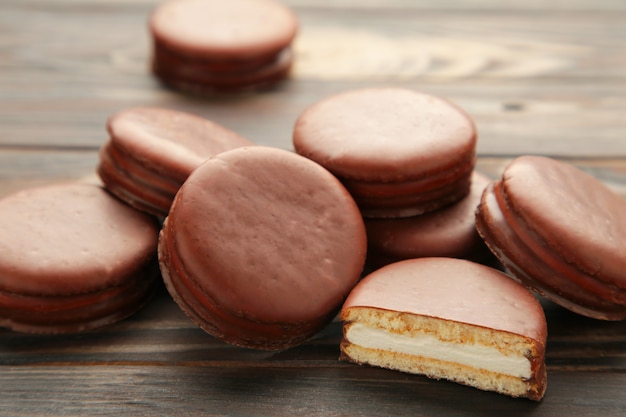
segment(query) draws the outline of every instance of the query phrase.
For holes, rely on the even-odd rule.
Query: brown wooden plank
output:
[[[381,4],[383,9],[424,10],[444,10],[485,11],[496,10],[519,11],[529,10],[534,11],[610,11],[621,11],[626,10],[626,5],[620,0],[604,0],[597,2],[586,0],[574,0],[551,2],[547,2],[540,0],[528,0],[523,2],[507,0],[423,0],[419,1],[409,0],[388,0],[383,3],[378,0],[283,0],[283,2],[297,8],[308,9],[312,8],[329,10],[346,8],[353,9],[381,9]],[[156,4],[162,0],[91,0],[87,2],[83,0],[3,0],[5,5],[15,4],[32,8],[70,8],[74,10],[82,7],[107,9],[111,7],[143,7]]]
[[[389,0],[384,2],[384,9],[419,10],[442,10],[483,11],[503,10],[519,12],[524,11],[539,11],[543,12],[554,11],[596,11],[600,10],[611,11],[621,11],[626,10],[626,6],[621,0],[603,0],[599,2],[584,0],[555,1],[549,2],[538,0],[515,1],[509,0],[422,0],[418,1],[410,0]],[[285,2],[301,8],[312,8],[335,9],[347,8],[352,9],[381,9],[381,2],[377,0],[326,0],[322,1],[310,0],[286,0]]]
[[[0,363],[4,366],[20,366],[22,370],[34,366],[55,366],[59,367],[78,366],[165,366],[174,364],[178,366],[309,368],[321,367],[340,368],[352,365],[338,361],[341,332],[340,323],[334,322],[313,339],[302,345],[283,352],[264,352],[233,347],[209,336],[192,323],[186,323],[182,326],[163,329],[156,327],[137,326],[137,321],[130,320],[107,328],[78,335],[56,336],[42,336],[24,335],[3,331],[0,346]],[[626,369],[626,341],[623,323],[587,322],[566,312],[572,322],[566,324],[548,316],[550,335],[546,360],[549,374],[560,371],[623,373]],[[397,378],[404,378],[403,374],[396,374]]]
[[[309,367],[318,366],[329,367],[342,366],[337,360],[339,354],[338,347],[341,336],[341,324],[336,320],[305,344],[282,352],[270,352],[238,348],[224,343],[208,335],[186,317],[165,291],[161,290],[159,294],[149,305],[136,315],[124,321],[98,330],[73,335],[32,335],[0,330],[0,365],[65,365],[142,364],[153,366],[171,363],[204,366],[264,366]],[[569,369],[601,371],[626,371],[626,321],[616,322],[607,322],[590,319],[572,313],[543,299],[549,330],[547,357],[548,370],[560,370]]]
[[[571,83],[556,82],[531,85],[511,83],[503,86],[482,82],[470,82],[442,84],[419,82],[390,84],[412,88],[451,99],[463,107],[476,121],[479,132],[478,152],[484,156],[516,155],[528,153],[576,157],[613,157],[626,154],[624,136],[626,121],[621,115],[626,113],[626,85]],[[220,123],[242,134],[258,144],[290,149],[293,123],[304,109],[318,100],[347,89],[375,86],[391,85],[387,83],[344,82],[338,83],[297,82],[271,93],[239,100],[203,101],[167,92],[160,92],[160,99],[153,102],[137,100],[131,91],[123,98],[112,100],[102,98],[95,100],[97,106],[85,105],[86,101],[69,98],[40,99],[19,105],[0,102],[0,146],[21,147],[53,146],[98,148],[106,139],[105,123],[107,118],[116,111],[136,105],[152,105],[192,112]]]
[[[37,360],[11,363],[2,358],[0,409],[1,415],[155,415],[281,415],[297,413],[303,415],[434,415],[443,416],[466,415],[528,415],[549,416],[569,410],[588,416],[619,416],[624,380],[624,323],[591,323],[561,311],[570,322],[564,335],[552,328],[551,340],[567,339],[556,345],[561,354],[555,358],[554,344],[549,345],[549,389],[543,402],[539,405],[445,382],[337,361],[338,326],[334,324],[321,337],[298,348],[277,354],[234,348],[216,341],[187,323],[166,299],[161,299],[128,323],[113,326],[107,331],[91,332],[75,337],[25,337],[31,346],[12,345],[16,356],[31,356]],[[136,323],[153,314],[160,318],[171,317],[169,329],[161,329],[153,323],[147,328]],[[601,327],[605,338],[621,339],[621,345],[612,351],[606,347],[611,345],[591,329]],[[559,357],[573,351],[572,346],[580,347],[569,360]],[[0,332],[1,347],[7,351],[7,338]],[[141,347],[121,342],[134,339]],[[590,337],[601,342],[583,344]],[[56,350],[62,351],[57,357],[49,355]]]
[[[577,415],[604,417],[621,415],[623,410],[621,401],[626,375],[617,373],[557,371],[551,374],[552,383],[542,403],[538,404],[484,392],[443,381],[433,381],[420,376],[406,375],[399,377],[395,372],[359,366],[301,368],[297,367],[187,366],[161,366],[149,368],[123,365],[90,367],[76,366],[4,367],[0,377],[4,392],[0,399],[0,412],[4,415],[34,417],[48,415],[66,416],[109,415],[151,416],[155,415],[182,416],[196,415],[263,416],[305,415],[310,416],[441,416],[482,416],[487,415],[532,416]]]
[[[0,149],[0,197],[14,191],[28,187],[47,184],[52,182],[81,180],[98,181],[95,172],[98,161],[97,149],[76,149],[56,150],[35,148],[31,149]],[[619,158],[560,158],[579,167],[602,181],[626,199],[626,160]],[[502,172],[506,165],[512,160],[512,156],[492,157],[481,155],[477,163],[477,169],[493,178],[497,178]],[[268,143],[272,147],[275,143]]]
[[[328,95],[348,89],[369,86],[394,85],[418,89],[457,101],[476,119],[481,135],[479,150],[484,155],[535,153],[576,156],[612,156],[626,153],[624,141],[626,97],[624,58],[626,54],[625,13],[617,11],[532,10],[521,13],[501,7],[487,13],[454,9],[410,10],[389,8],[384,14],[368,6],[356,12],[349,7],[360,8],[354,2],[338,8],[293,3],[301,17],[302,32],[296,43],[298,58],[292,81],[276,92],[233,99],[198,100],[163,89],[148,73],[149,41],[144,22],[155,2],[85,3],[77,0],[58,3],[42,1],[1,3],[0,22],[5,30],[0,83],[0,146],[60,146],[97,148],[105,138],[104,123],[113,112],[135,105],[155,105],[194,111],[242,133],[257,143],[289,148],[292,124],[305,107]]]
[[[51,183],[65,181],[99,181],[96,176],[95,170],[98,160],[97,150],[75,150],[55,151],[47,149],[20,150],[12,149],[0,149],[0,197],[21,189],[45,185]]]

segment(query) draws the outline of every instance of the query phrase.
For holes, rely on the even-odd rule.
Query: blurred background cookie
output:
[[[185,92],[198,94],[231,93],[269,88],[288,76],[293,60],[291,45],[299,27],[297,17],[289,8],[275,0],[169,0],[160,4],[149,17],[149,29],[153,40],[152,71],[164,84]]]

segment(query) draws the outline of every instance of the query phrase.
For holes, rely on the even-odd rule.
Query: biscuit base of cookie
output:
[[[350,308],[341,318],[348,322],[344,331],[344,338],[341,344],[341,359],[360,364],[365,364],[429,377],[435,379],[444,379],[483,390],[495,392],[513,397],[520,397],[538,401],[543,397],[546,387],[546,368],[542,361],[535,359],[542,357],[541,347],[533,340],[523,336],[437,318],[371,308]],[[397,323],[402,323],[404,328],[400,331]],[[533,366],[533,360],[541,365]]]

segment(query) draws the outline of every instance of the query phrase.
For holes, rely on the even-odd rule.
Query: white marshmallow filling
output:
[[[522,355],[510,356],[504,354],[498,350],[487,346],[444,342],[435,337],[428,335],[407,336],[364,325],[360,323],[353,323],[347,329],[345,337],[349,342],[364,348],[381,350],[439,360],[449,362],[511,376],[528,379],[532,376],[531,365],[529,359]]]

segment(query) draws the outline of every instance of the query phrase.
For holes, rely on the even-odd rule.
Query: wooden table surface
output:
[[[365,86],[403,86],[446,97],[464,107],[475,118],[479,132],[479,168],[495,178],[510,159],[521,154],[541,154],[566,159],[595,175],[626,198],[626,2],[619,0],[573,0],[565,2],[478,0],[394,0],[288,1],[300,18],[301,30],[295,45],[297,61],[291,80],[274,91],[242,97],[199,99],[164,89],[148,72],[150,44],[145,22],[156,0],[0,0],[0,196],[22,188],[59,181],[93,178],[98,149],[106,138],[105,121],[112,113],[135,105],[151,105],[193,112],[229,127],[259,144],[291,149],[291,129],[296,118],[307,106],[333,93]],[[32,336],[0,330],[0,416],[186,416],[190,415],[275,416],[315,415],[324,416],[626,416],[626,322],[601,322],[578,316],[545,302],[549,331],[547,351],[548,389],[543,402],[535,403],[412,375],[337,361],[341,327],[337,321],[304,345],[278,353],[240,349],[214,340],[188,320],[162,288],[156,298],[136,316],[106,328],[70,336]]]

